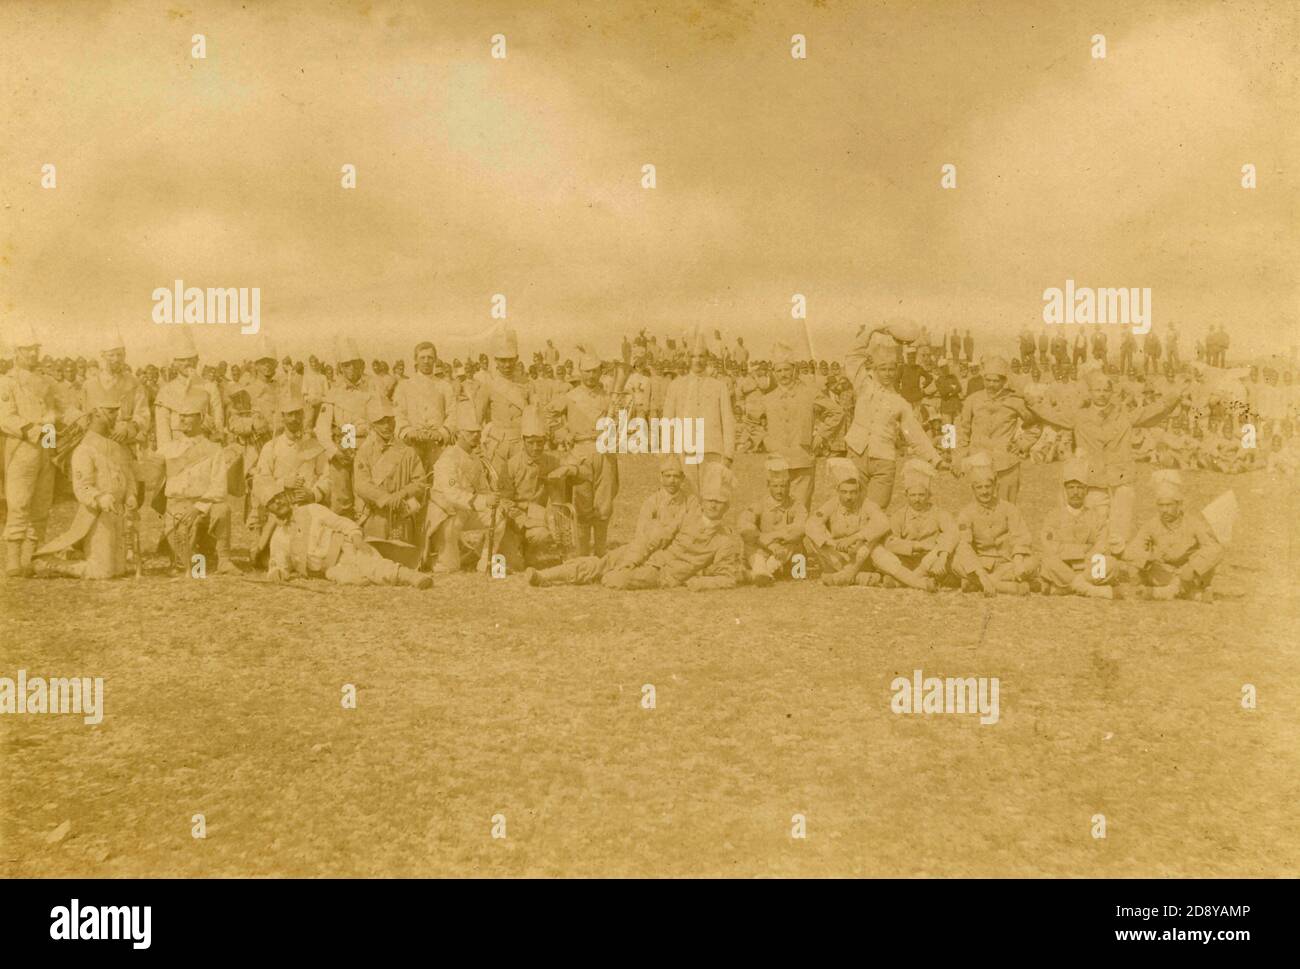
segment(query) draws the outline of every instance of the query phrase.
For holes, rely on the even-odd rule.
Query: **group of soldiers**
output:
[[[905,323],[860,328],[844,361],[817,363],[780,344],[763,360],[700,335],[663,344],[641,332],[607,359],[585,347],[562,364],[551,340],[525,365],[514,332],[502,328],[479,360],[445,362],[430,341],[414,347],[412,373],[365,359],[355,339],[339,339],[331,363],[280,357],[264,334],[243,366],[201,366],[191,327],[173,327],[171,359],[142,380],[128,368],[120,334],[105,333],[93,364],[70,380],[50,373],[35,330],[20,326],[7,336],[13,364],[0,375],[0,431],[4,436],[6,577],[60,574],[103,580],[141,569],[138,520],[146,507],[159,514],[159,548],[176,574],[262,570],[273,580],[320,576],[340,583],[430,586],[435,575],[463,571],[524,575],[531,585],[598,582],[610,588],[719,588],[819,575],[824,583],[1025,594],[1033,590],[1110,598],[1134,582],[1139,595],[1208,598],[1225,533],[1185,506],[1179,470],[1163,467],[1153,478],[1159,515],[1133,531],[1138,438],[1191,406],[1193,380],[1177,373],[1141,400],[1116,391],[1124,377],[1098,362],[1082,372],[1083,395],[1032,393],[1023,366],[993,354],[975,362],[970,334],[952,339],[941,362],[924,333]],[[601,446],[600,422],[619,414],[698,422],[705,436],[696,455],[620,456]],[[1060,505],[1034,536],[1017,508],[1021,464],[1047,431],[1064,440]],[[612,548],[607,537],[619,490],[619,462],[658,460],[658,489],[641,505],[632,541]],[[746,450],[764,454],[765,497],[733,510],[735,456]],[[59,472],[68,478],[78,507],[70,528],[47,542],[45,532]],[[933,502],[933,481],[939,471],[964,476],[972,491],[970,503],[953,515]],[[247,564],[236,564],[230,541],[236,515],[250,533]],[[830,499],[814,502],[819,466],[832,479]],[[890,508],[898,482],[905,501]]]

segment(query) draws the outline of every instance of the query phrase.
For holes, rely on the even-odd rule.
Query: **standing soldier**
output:
[[[37,555],[44,556],[81,544],[84,554],[84,561],[55,565],[52,571],[80,578],[99,580],[116,578],[126,574],[127,531],[128,517],[134,517],[137,507],[137,480],[131,453],[111,435],[121,426],[120,410],[123,399],[118,387],[106,387],[95,377],[85,385],[85,403],[89,416],[89,427],[71,456],[70,475],[78,507],[74,521],[67,532],[38,550]]]
[[[942,460],[907,402],[893,389],[897,379],[899,350],[891,334],[886,340],[874,339],[872,333],[864,331],[846,358],[845,371],[854,384],[855,403],[852,421],[844,437],[848,452],[865,483],[867,500],[882,510],[887,508],[892,498],[898,455],[896,442],[900,435],[925,459],[938,466]]]
[[[548,416],[552,418],[565,417],[565,425],[556,439],[572,446],[572,455],[578,466],[572,494],[578,532],[578,554],[603,556],[606,552],[608,527],[619,486],[617,456],[613,453],[601,453],[596,446],[598,436],[597,421],[610,415],[610,396],[600,388],[601,362],[594,354],[584,352],[578,357],[582,383],[547,404]]]
[[[767,450],[784,458],[789,469],[789,489],[794,500],[807,511],[811,510],[815,483],[815,457],[813,451],[813,437],[819,421],[837,425],[844,417],[843,409],[829,393],[798,380],[793,351],[787,345],[779,344],[773,349],[772,365],[775,371],[776,384],[763,395],[767,427],[765,438]]]
[[[242,453],[237,454],[236,460],[241,460],[244,479],[245,523],[251,535],[259,535],[266,516],[261,502],[251,488],[251,479],[262,450],[273,438],[278,418],[278,406],[285,383],[276,379],[277,362],[275,350],[263,334],[259,339],[251,380],[230,397],[227,416],[227,430]]]
[[[369,401],[367,412],[370,434],[357,451],[354,464],[354,489],[360,505],[358,518],[366,537],[401,541],[414,545],[418,537],[427,486],[425,470],[416,451],[411,446],[395,441],[395,416],[392,404],[383,396]]]
[[[1014,446],[1018,431],[1025,425],[1037,423],[1023,397],[1008,387],[1008,365],[1004,358],[996,356],[984,360],[984,387],[966,398],[957,426],[959,452],[963,457],[970,452],[986,452],[992,457],[998,478],[997,485],[999,497],[1013,503],[1017,500],[1020,483],[1020,457]]]
[[[521,448],[521,422],[523,411],[533,400],[533,390],[525,372],[519,365],[517,336],[513,330],[503,329],[494,338],[492,352],[495,370],[483,370],[474,397],[480,427],[487,426],[482,438],[482,446],[488,460],[495,460],[498,451],[504,449],[503,457],[508,457]]]
[[[664,420],[681,419],[683,428],[689,420],[692,427],[702,427],[702,441],[696,442],[697,449],[703,456],[699,463],[685,466],[688,480],[698,496],[705,465],[722,462],[729,467],[735,455],[735,415],[726,386],[721,380],[707,374],[708,352],[703,334],[697,333],[689,358],[689,372],[677,377],[670,385],[665,396],[663,415]],[[698,417],[703,424],[694,423]]]
[[[426,518],[426,545],[437,558],[436,574],[460,571],[463,545],[478,553],[478,570],[485,571],[490,565],[490,551],[500,542],[506,527],[506,517],[497,513],[499,499],[493,487],[494,474],[481,450],[481,430],[475,406],[469,400],[458,403],[455,419],[457,437],[455,446],[446,448],[435,465]],[[467,533],[481,534],[482,538],[467,543]]]
[[[7,514],[5,526],[5,572],[8,577],[30,577],[33,573],[32,558],[44,535],[54,491],[55,469],[52,460],[61,413],[60,400],[54,381],[38,372],[40,341],[31,325],[20,324],[13,338],[14,367],[0,378],[0,432],[4,439],[4,479]]]
[[[217,443],[202,436],[205,409],[208,405],[207,395],[194,390],[176,407],[180,433],[159,450],[166,468],[166,508],[162,518],[163,534],[173,553],[176,566],[183,571],[190,569],[195,550],[205,555],[216,552],[219,574],[238,574],[239,570],[232,560],[230,549],[230,511],[227,501],[227,465],[224,451]]]
[[[432,469],[443,448],[453,440],[455,432],[451,425],[456,403],[455,388],[442,374],[442,368],[433,342],[421,342],[414,350],[415,374],[398,384],[393,397],[396,415],[396,434],[401,441],[415,449],[425,469]]]
[[[225,418],[222,393],[217,385],[200,377],[199,358],[193,335],[187,325],[179,325],[173,329],[173,368],[176,375],[160,388],[156,397],[154,414],[156,440],[159,450],[179,436],[180,420],[179,407],[187,401],[191,394],[199,391],[206,399],[201,414],[203,432],[217,439],[222,438],[225,427]]]
[[[346,517],[354,517],[356,513],[353,483],[353,464],[357,450],[364,442],[369,430],[367,411],[370,402],[378,398],[379,393],[372,381],[364,374],[364,359],[354,339],[342,337],[337,346],[338,379],[323,399],[315,427],[315,435],[327,454],[331,469],[329,492],[331,510]]]
[[[87,412],[92,409],[89,400],[91,384],[97,384],[103,393],[95,395],[97,400],[112,399],[118,402],[116,424],[107,431],[107,438],[130,449],[141,447],[147,440],[151,423],[148,397],[144,388],[127,367],[125,348],[119,332],[114,328],[102,341],[100,347],[100,366],[97,372],[89,374],[81,390],[82,409]]]
[[[739,532],[745,544],[745,559],[748,564],[751,581],[758,586],[771,585],[779,574],[785,576],[794,554],[801,550],[805,533],[807,510],[792,494],[790,469],[785,457],[774,455],[765,462],[768,494],[741,512],[739,520]]]

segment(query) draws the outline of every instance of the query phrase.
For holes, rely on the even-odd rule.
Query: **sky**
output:
[[[1185,347],[1212,322],[1227,325],[1236,350],[1286,352],[1300,341],[1297,45],[1300,5],[1289,2],[957,3],[715,2],[449,3],[0,3],[0,331],[15,321],[35,324],[51,353],[84,352],[118,329],[134,358],[165,358],[169,329],[152,323],[152,291],[182,278],[187,286],[261,288],[261,328],[282,353],[328,352],[343,332],[391,358],[430,338],[446,357],[487,348],[492,294],[502,293],[525,353],[549,336],[567,351],[580,341],[612,353],[623,331],[679,335],[698,327],[745,339],[758,352],[806,333],[790,312],[793,293],[807,297],[807,331],[818,354],[841,353],[860,324],[905,315],[935,330],[970,326],[987,346],[1039,322],[1048,286],[1150,287],[1155,331],[1176,323]],[[204,356],[239,356],[249,345],[234,327],[203,327],[195,334]],[[356,189],[341,188],[342,165],[356,165]],[[806,36],[807,58],[790,57],[794,33]],[[940,187],[944,164],[956,165],[956,189]],[[194,33],[206,36],[206,58],[190,56]],[[506,58],[491,57],[492,35],[506,36]],[[1256,166],[1257,188],[1241,187],[1245,163]],[[41,187],[44,164],[55,164],[56,188]],[[656,187],[642,188],[642,165],[655,165]],[[1105,35],[1106,58],[1092,57],[1093,34]]]

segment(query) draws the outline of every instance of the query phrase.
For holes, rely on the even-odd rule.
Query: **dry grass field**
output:
[[[275,588],[228,577],[84,584],[62,579],[0,583],[0,675],[104,676],[106,717],[95,727],[74,716],[0,716],[0,876],[1278,876],[1299,872],[1300,649],[1296,589],[1297,494],[1283,478],[1191,475],[1194,506],[1233,486],[1243,509],[1213,604],[1013,599],[787,583],[766,591],[620,593],[594,588],[527,589],[520,578],[448,577],[427,593],[404,589]],[[890,712],[890,680],[919,668],[934,676],[998,676],[1000,722],[984,727],[972,716],[900,716]],[[613,538],[624,538],[653,477],[648,459],[626,469]],[[1021,504],[1035,527],[1056,496],[1057,467],[1027,466]],[[740,460],[744,501],[762,487],[759,458]],[[949,508],[964,498],[964,484],[945,478],[940,497]],[[355,683],[358,708],[342,709],[341,688]],[[791,838],[793,814],[806,815],[807,839]],[[1258,688],[1258,709],[1242,709],[1245,683]],[[1092,815],[1106,815],[1107,838],[1091,837]],[[655,685],[656,709],[641,708],[642,684]],[[206,839],[190,836],[196,813],[206,816]],[[495,814],[506,816],[506,838],[491,837]]]

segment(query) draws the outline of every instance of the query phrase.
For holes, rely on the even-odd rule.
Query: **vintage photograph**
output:
[[[0,417],[4,575],[0,583],[0,877],[11,879],[506,878],[1284,878],[1300,873],[1300,570],[1299,6],[1286,0],[1110,2],[758,0],[174,3],[0,0]],[[47,926],[53,939],[108,938],[109,924],[75,900]]]

